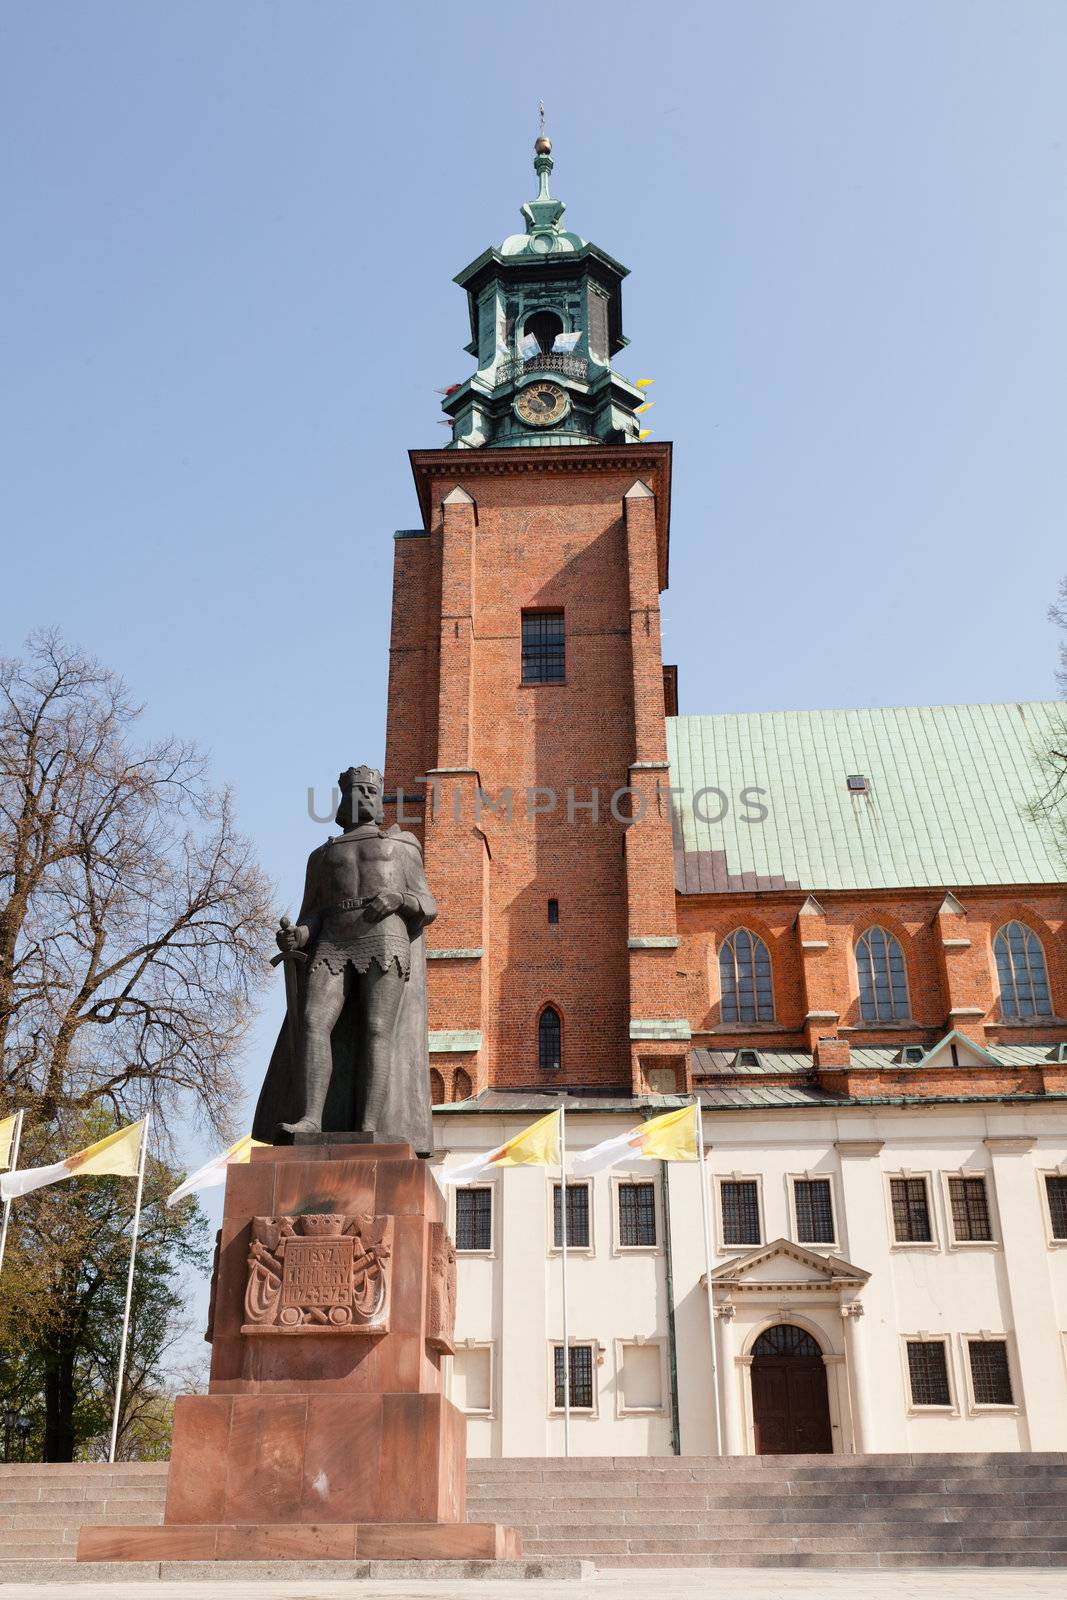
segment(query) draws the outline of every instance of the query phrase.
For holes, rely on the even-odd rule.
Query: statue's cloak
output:
[[[357,1012],[358,1000],[354,985],[331,1036],[333,1070],[322,1121],[323,1132],[374,1132],[410,1143],[418,1155],[428,1156],[433,1148],[429,1067],[425,942],[421,931],[411,940],[409,975],[396,1022],[392,1067],[387,1091],[374,1127],[366,1126],[365,1085],[356,1066],[359,1029]],[[261,1090],[252,1127],[252,1137],[270,1144],[278,1141],[278,1124],[298,1120],[304,1112],[297,1062],[292,1059],[288,1022],[283,1022]],[[300,1008],[303,1012],[306,963],[297,964]]]

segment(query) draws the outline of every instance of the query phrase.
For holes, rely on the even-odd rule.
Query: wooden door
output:
[[[784,1326],[770,1330],[756,1342],[751,1370],[751,1382],[756,1454],[831,1453],[833,1448],[825,1366],[814,1340],[797,1328]]]

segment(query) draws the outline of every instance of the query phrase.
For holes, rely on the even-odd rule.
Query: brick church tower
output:
[[[661,661],[659,594],[667,586],[671,446],[642,439],[643,391],[611,366],[623,347],[620,263],[562,226],[563,204],[550,195],[551,145],[544,137],[535,146],[539,196],[521,208],[527,230],[484,252],[455,280],[467,291],[476,371],[443,401],[454,433],[447,448],[410,453],[424,526],[396,534],[385,784],[403,824],[419,833],[441,912],[428,937],[431,1058],[435,1101],[465,1098],[486,1088],[614,1088],[625,1095],[688,1089],[688,1029],[679,976],[665,715],[674,680]]]

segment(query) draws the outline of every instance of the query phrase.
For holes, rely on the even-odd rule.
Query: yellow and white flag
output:
[[[119,1130],[79,1152],[54,1165],[25,1169],[5,1174],[0,1180],[0,1199],[6,1201],[75,1176],[114,1175],[137,1177],[144,1126],[143,1120]]]
[[[224,1184],[228,1164],[247,1164],[250,1160],[252,1148],[264,1147],[265,1142],[253,1139],[251,1135],[246,1135],[236,1141],[225,1151],[188,1176],[166,1199],[166,1205],[171,1208],[190,1193]]]
[[[633,1159],[654,1159],[676,1161],[696,1161],[699,1157],[697,1120],[698,1108],[694,1103],[647,1121],[623,1134],[602,1142],[586,1151],[575,1155],[572,1163],[574,1175],[585,1176]]]
[[[560,1162],[560,1112],[557,1110],[540,1119],[499,1147],[460,1166],[452,1167],[437,1173],[438,1181],[444,1184],[466,1183],[491,1173],[501,1167],[520,1165],[558,1166]]]
[[[15,1130],[18,1119],[18,1112],[0,1121],[0,1168],[7,1169],[10,1165]]]

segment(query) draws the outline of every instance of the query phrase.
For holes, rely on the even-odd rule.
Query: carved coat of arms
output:
[[[389,1272],[394,1219],[332,1213],[252,1218],[243,1334],[383,1334],[388,1332]]]

